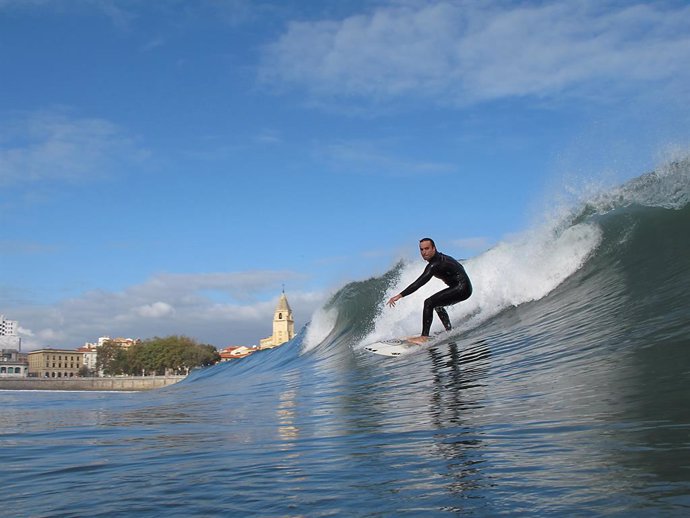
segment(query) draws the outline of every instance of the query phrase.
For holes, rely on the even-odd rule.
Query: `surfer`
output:
[[[422,331],[421,336],[408,338],[409,342],[422,343],[428,340],[434,310],[447,331],[453,328],[445,307],[468,299],[472,293],[472,286],[469,278],[463,266],[452,257],[437,251],[434,241],[430,238],[422,238],[419,243],[419,247],[422,258],[428,262],[425,269],[419,278],[398,294],[389,299],[388,305],[394,307],[398,300],[416,291],[434,277],[441,279],[448,287],[427,298],[424,303],[422,318]]]

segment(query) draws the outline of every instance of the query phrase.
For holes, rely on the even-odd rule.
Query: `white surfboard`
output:
[[[419,344],[403,339],[388,339],[374,342],[365,346],[364,349],[372,353],[385,356],[399,356],[412,351],[425,344]]]

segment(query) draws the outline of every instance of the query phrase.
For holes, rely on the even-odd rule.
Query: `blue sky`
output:
[[[283,285],[301,327],[332,291],[347,282],[383,273],[400,258],[417,260],[416,239],[430,234],[442,250],[462,258],[477,255],[508,235],[527,229],[563,194],[592,182],[617,182],[644,173],[672,155],[687,152],[690,133],[690,7],[686,2],[542,1],[278,1],[0,0],[0,313],[20,323],[26,349],[47,346],[72,348],[103,335],[137,337],[183,333],[213,345],[250,344],[269,334],[273,309]]]

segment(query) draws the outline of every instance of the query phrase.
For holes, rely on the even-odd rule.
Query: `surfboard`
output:
[[[378,355],[387,356],[399,356],[416,349],[425,344],[419,344],[402,339],[390,339],[378,341],[368,344],[363,348],[367,351]]]

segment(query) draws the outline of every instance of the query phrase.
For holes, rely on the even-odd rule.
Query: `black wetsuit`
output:
[[[433,295],[425,300],[422,318],[422,336],[428,336],[433,318],[433,310],[437,313],[446,330],[451,330],[450,319],[444,307],[468,299],[472,293],[472,286],[469,278],[463,266],[454,258],[436,251],[435,255],[430,260],[421,276],[400,293],[404,297],[414,292],[424,285],[433,277],[441,279],[448,287]]]

